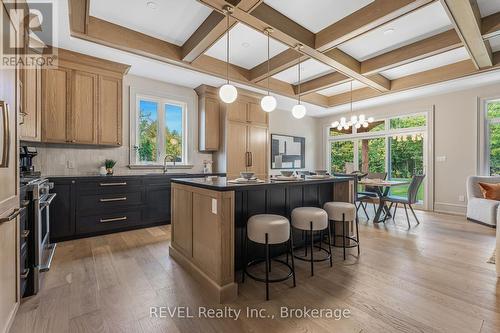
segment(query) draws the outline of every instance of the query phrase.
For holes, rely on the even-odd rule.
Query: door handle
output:
[[[25,269],[23,273],[20,276],[21,279],[27,279],[28,276],[30,272],[30,269],[28,268],[26,269]]]
[[[20,214],[21,210],[22,209],[16,208],[9,216],[0,219],[0,224],[5,223],[11,221],[17,217]]]
[[[9,105],[4,101],[0,101],[0,107],[2,115],[1,115],[3,123],[3,146],[1,158],[0,163],[0,168],[6,168],[9,166],[10,148],[10,138],[9,109]]]
[[[119,198],[103,198],[99,199],[99,201],[104,203],[105,202],[111,202],[122,201],[126,201],[127,199],[127,197],[121,197]]]

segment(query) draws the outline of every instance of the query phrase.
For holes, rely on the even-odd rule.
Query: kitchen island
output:
[[[290,218],[291,212],[294,208],[307,206],[322,207],[325,202],[332,201],[354,202],[354,179],[349,177],[335,177],[324,179],[309,179],[293,181],[281,181],[267,180],[260,183],[237,184],[229,182],[224,176],[212,180],[205,178],[194,178],[172,179],[172,213],[171,217],[172,229],[172,241],[170,247],[170,255],[185,268],[189,270],[193,276],[205,286],[208,293],[218,302],[227,302],[237,297],[237,284],[235,272],[242,268],[242,246],[245,235],[246,224],[249,217],[258,214],[277,214]],[[249,244],[248,259],[262,255],[262,248]],[[272,254],[277,256],[283,251],[284,247],[274,246]],[[294,234],[295,244],[300,246],[301,240],[300,233]]]

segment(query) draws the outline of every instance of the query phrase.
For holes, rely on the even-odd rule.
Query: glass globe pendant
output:
[[[226,15],[226,33],[227,37],[226,60],[226,69],[227,83],[220,87],[219,92],[219,96],[222,101],[227,104],[233,103],[237,99],[238,93],[236,87],[229,83],[229,41],[230,43],[229,36],[229,15],[232,11],[232,6],[224,6],[223,9]]]
[[[268,72],[267,79],[267,95],[262,98],[261,101],[261,108],[266,112],[271,112],[275,110],[277,106],[277,102],[275,97],[270,95],[270,88],[269,90],[270,84],[270,34],[274,31],[269,27],[264,30],[267,35],[267,68]]]

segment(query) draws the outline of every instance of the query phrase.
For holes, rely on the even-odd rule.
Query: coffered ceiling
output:
[[[300,93],[305,102],[327,108],[347,102],[352,79],[355,100],[363,100],[500,69],[500,1],[482,0],[305,0],[181,0],[69,0],[71,36],[97,43],[217,78],[224,78],[226,74],[226,20],[221,11],[226,4],[234,7],[230,19],[230,79],[238,85],[259,91],[267,86],[268,67],[267,60],[267,38],[263,32],[266,27],[274,28],[271,35],[270,88],[275,95],[296,99],[298,92],[297,60],[301,56],[302,64]]]

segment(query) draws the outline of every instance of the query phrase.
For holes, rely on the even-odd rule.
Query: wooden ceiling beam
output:
[[[91,16],[90,15],[87,33],[74,32],[70,31],[72,36],[128,52],[174,65],[191,70],[221,78],[226,78],[226,62],[204,55],[197,58],[194,62],[190,63],[182,60],[182,48],[176,45],[141,33]],[[258,84],[249,80],[250,73],[247,69],[234,65],[230,64],[229,69],[229,76],[231,81],[244,85],[260,89],[266,89],[267,85],[263,82]],[[272,93],[292,98],[296,98],[292,85],[285,82],[274,79],[270,83],[270,89]],[[328,101],[327,97],[316,93],[312,93],[303,97],[303,100],[312,104],[326,107]]]
[[[438,34],[417,42],[398,48],[394,50],[366,60],[361,63],[361,73],[365,75],[373,74],[419,60],[461,47],[462,43],[455,30],[451,29],[451,30]]]
[[[213,11],[182,46],[182,57],[183,61],[191,62],[193,61],[203,54],[226,33],[227,27],[227,23],[224,15],[216,11]],[[264,0],[233,0],[231,3],[245,11],[250,12]],[[235,25],[237,21],[230,17],[229,28],[231,28]]]
[[[491,66],[493,65],[492,54],[489,42],[483,40],[482,31],[481,33],[482,24],[478,6],[476,0],[440,0],[454,26],[457,33],[469,53],[476,68],[483,68]]]
[[[233,11],[232,16],[241,22],[256,30],[263,32],[268,27],[273,27],[273,32],[272,37],[277,40],[293,48],[299,44],[303,45],[299,52],[331,67],[337,71],[345,75],[360,81],[377,90],[384,91],[390,90],[387,81],[372,80],[360,74],[360,65],[352,62],[354,59],[345,54],[340,56],[323,54],[315,49],[314,44],[314,34],[310,32],[285,16],[263,3],[260,5],[250,14],[236,7]],[[221,11],[228,3],[222,0],[197,0],[216,10]]]
[[[362,88],[353,91],[353,101],[359,101],[384,95],[416,88],[428,85],[465,77],[477,74],[500,70],[500,51],[493,54],[494,63],[492,67],[477,70],[471,60],[465,60],[452,64],[433,69],[392,80],[391,85],[391,91],[383,93],[369,88]],[[350,93],[343,93],[328,97],[330,107],[341,105],[350,102]]]
[[[487,16],[482,19],[481,28],[483,39],[488,39],[493,38],[497,36],[500,36],[500,12]]]
[[[300,55],[302,62],[310,58],[304,55],[297,51],[290,48],[269,59],[269,75],[268,74],[268,66],[266,61],[256,66],[250,70],[250,80],[254,82],[258,82],[264,80],[269,76],[273,76],[274,75],[283,71],[297,64]]]
[[[69,0],[68,3],[69,9],[70,23],[70,27],[71,31],[81,34],[86,34],[89,20],[89,16],[90,0]]]
[[[349,40],[365,33],[379,26],[398,18],[435,1],[435,0],[376,0],[350,15],[331,25],[318,32],[315,39],[315,48],[320,51],[324,51],[337,46]]]

